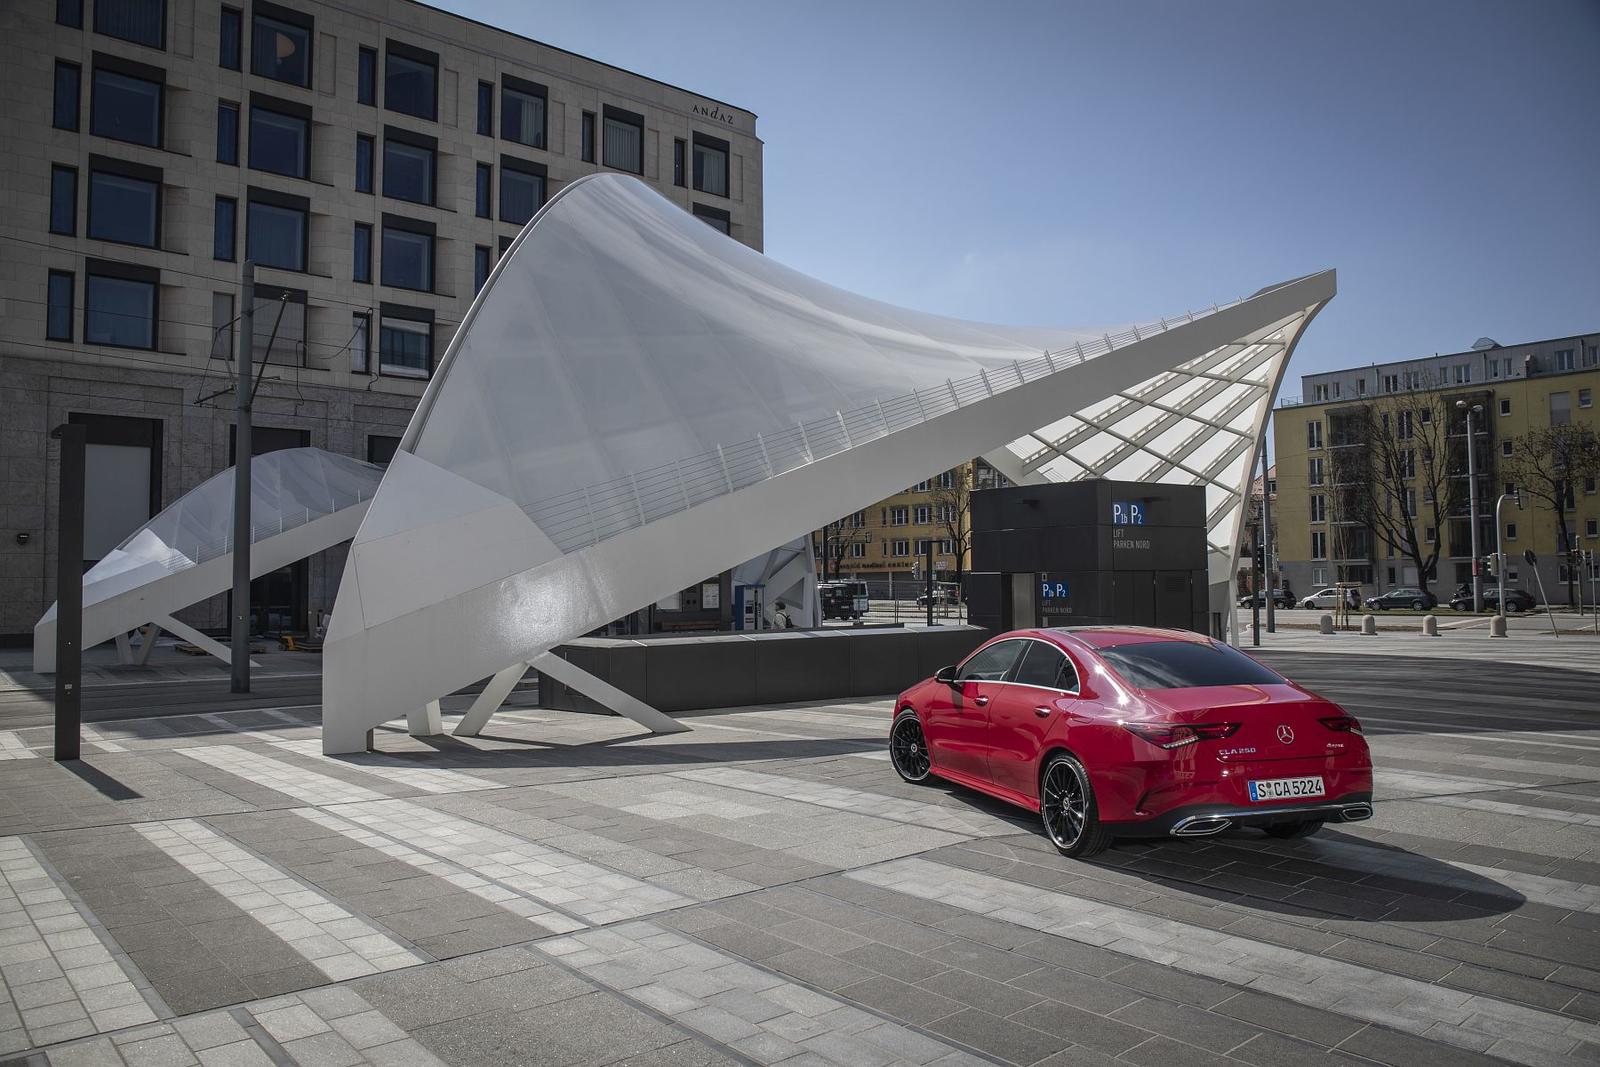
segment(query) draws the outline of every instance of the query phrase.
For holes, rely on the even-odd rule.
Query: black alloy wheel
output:
[[[1324,826],[1324,821],[1320,819],[1310,819],[1299,822],[1265,826],[1264,831],[1268,836],[1279,839],[1292,839],[1308,837],[1318,832]]]
[[[902,710],[892,726],[889,747],[892,762],[898,774],[908,783],[922,783],[928,778],[931,770],[931,759],[920,723],[914,711],[909,708]]]
[[[1071,857],[1085,858],[1103,851],[1112,841],[1099,820],[1091,783],[1082,765],[1073,757],[1058,753],[1047,763],[1040,780],[1041,818],[1047,835],[1061,854]]]
[[[1411,605],[1414,610],[1424,610],[1428,607],[1424,600],[1415,600]]]

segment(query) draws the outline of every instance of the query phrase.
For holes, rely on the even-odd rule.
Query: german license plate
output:
[[[1326,794],[1322,776],[1299,777],[1253,781],[1248,782],[1250,798],[1253,802],[1269,801],[1322,796]]]

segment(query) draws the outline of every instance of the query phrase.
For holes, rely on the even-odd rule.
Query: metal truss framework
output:
[[[405,716],[416,730],[436,729],[438,697],[489,678],[459,732],[479,731],[533,661],[653,730],[672,721],[549,659],[551,648],[745,560],[788,580],[768,552],[826,523],[980,454],[1013,480],[1064,480],[1098,475],[1205,484],[1209,500],[1213,602],[1225,604],[1252,455],[1294,342],[1335,289],[1331,270],[1277,285],[1230,304],[1111,334],[993,326],[946,319],[876,303],[797,274],[717,233],[631,178],[598,174],[569,184],[543,208],[502,258],[445,353],[350,551],[324,653],[324,748],[331,753],[365,748],[376,725]]]

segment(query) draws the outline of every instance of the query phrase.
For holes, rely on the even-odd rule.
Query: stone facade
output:
[[[642,116],[641,177],[680,206],[726,222],[731,237],[762,248],[761,145],[751,112],[407,0],[232,6],[207,0],[20,0],[0,6],[0,81],[7,101],[0,127],[0,640],[25,635],[54,597],[57,474],[48,431],[76,415],[160,420],[151,474],[162,507],[231,463],[233,318],[247,245],[246,206],[261,194],[308,200],[305,271],[257,267],[257,360],[287,289],[289,322],[277,339],[255,403],[255,426],[303,432],[306,443],[359,458],[386,457],[425,388],[425,380],[383,372],[381,324],[394,306],[432,318],[431,362],[435,364],[473,300],[479,249],[495,261],[522,226],[500,218],[504,162],[544,172],[544,200],[578,177],[606,167],[606,114]],[[87,341],[86,288],[92,262],[157,272],[154,345],[135,349]],[[90,175],[108,169],[160,174],[156,240],[150,248],[91,237]],[[136,71],[163,83],[158,148],[98,134],[96,71]],[[310,116],[305,178],[252,168],[251,102]],[[306,25],[311,58],[305,87],[254,72],[258,16],[273,11]],[[381,285],[385,218],[434,228],[430,291]],[[386,63],[395,48],[435,54],[436,121],[389,109]],[[405,138],[434,145],[431,205],[385,195],[385,142]],[[528,83],[545,89],[543,149],[502,137],[503,89]],[[161,12],[161,48],[102,32],[123,6]],[[336,549],[310,562],[306,609],[330,611],[344,553]],[[698,181],[692,164],[697,135],[727,144],[727,183]],[[76,169],[70,233],[52,232],[52,173],[58,166]],[[219,103],[239,105],[237,165],[218,161]],[[217,198],[235,200],[234,259],[216,259]],[[49,320],[51,272],[71,276],[71,304],[66,319]],[[370,282],[356,281],[354,226],[371,226]],[[372,137],[371,193],[357,191],[357,137]],[[239,11],[238,70],[225,68],[225,12]],[[478,165],[493,167],[489,217],[478,215]],[[223,625],[221,600],[188,614],[198,626]],[[374,102],[359,102],[364,50],[373,62]],[[480,133],[479,85],[490,87],[489,133]],[[60,99],[76,70],[76,109]]]

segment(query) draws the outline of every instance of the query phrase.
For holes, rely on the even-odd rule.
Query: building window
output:
[[[674,141],[673,170],[673,185],[683,188],[686,180],[685,172],[686,140],[677,137]]]
[[[1327,560],[1327,533],[1323,531],[1312,531],[1310,536],[1311,544],[1311,558],[1318,560]]]
[[[861,559],[865,558],[866,552],[866,545],[864,542],[857,541],[850,543],[850,556],[854,559]]]
[[[489,246],[479,245],[474,248],[474,294],[480,291],[486,282],[492,267],[492,250]]]
[[[604,109],[603,140],[603,165],[637,174],[643,174],[642,156],[644,121],[641,115],[607,105]]]
[[[211,297],[212,333],[210,358],[232,359],[234,354],[234,323],[235,319],[233,294],[213,292]]]
[[[1318,384],[1314,386],[1314,402],[1323,403],[1329,399],[1329,393],[1327,384]]]
[[[909,508],[906,506],[897,506],[889,508],[889,520],[888,525],[897,526],[907,525],[909,522]]]
[[[271,109],[253,102],[250,110],[249,165],[252,169],[299,178],[309,178],[309,153],[310,131],[309,115],[297,115]]]
[[[475,172],[475,215],[480,218],[492,218],[492,164],[476,163]]]
[[[100,34],[164,50],[165,22],[165,0],[96,0],[94,7],[94,31]]]
[[[584,111],[581,118],[581,158],[584,163],[595,163],[596,114],[592,112]]]
[[[237,166],[238,160],[239,106],[235,103],[219,101],[217,113],[217,143],[216,158],[219,163]]]
[[[94,70],[91,94],[91,133],[111,139],[154,147],[161,146],[163,86],[159,80],[136,76],[98,67]]]
[[[357,134],[356,142],[355,192],[372,193],[374,188],[375,150],[374,138],[370,135]]]
[[[88,190],[88,216],[87,235],[95,239],[152,248],[159,247],[161,183],[160,172],[91,156],[91,168]]]
[[[358,53],[357,92],[358,103],[365,105],[375,105],[376,89],[377,52],[373,48],[361,46]]]
[[[1428,544],[1433,544],[1437,538],[1437,532],[1435,526],[1425,526],[1424,535],[1424,542]]]
[[[1384,374],[1382,377],[1382,387],[1384,393],[1394,393],[1399,391],[1399,374]]]
[[[1505,524],[1505,533],[1504,535],[1507,540],[1515,540],[1517,537],[1517,526],[1515,522],[1509,522]]]
[[[251,354],[253,359],[285,366],[305,366],[307,293],[303,291],[258,284],[255,291],[257,310],[253,318]]]
[[[1323,484],[1324,462],[1322,457],[1313,457],[1308,460],[1308,485],[1319,486]]]
[[[1585,409],[1593,407],[1592,396],[1592,389],[1588,388],[1581,388],[1577,391],[1578,395],[1578,406]]]
[[[1326,497],[1321,494],[1310,494],[1309,499],[1309,506],[1310,522],[1322,522],[1326,520]]]
[[[72,321],[74,313],[75,279],[71,272],[52,270],[48,274],[47,303],[47,340],[73,341]]]
[[[1508,398],[1501,398],[1499,401],[1499,414],[1502,416],[1509,416],[1511,413],[1511,400]]]
[[[1358,396],[1363,397],[1367,396],[1367,381],[1365,377],[1358,377],[1357,384]]]
[[[519,225],[525,225],[545,202],[546,171],[543,166],[502,157],[500,179],[500,220]]]
[[[1569,348],[1555,351],[1555,368],[1559,372],[1573,371],[1575,367],[1574,360],[1574,349]]]
[[[1513,442],[1508,439],[1501,442],[1501,455],[1508,458],[1513,455]]]
[[[1583,492],[1586,494],[1595,494],[1597,485],[1597,478],[1594,476],[1586,476],[1583,481]]]
[[[79,130],[81,71],[79,65],[58,59],[55,64],[54,77],[53,128],[71,131]]]
[[[695,132],[694,137],[693,178],[695,191],[725,197],[729,196],[729,144],[725,141]]]
[[[493,136],[493,109],[494,87],[492,82],[479,81],[477,89],[477,134],[487,136]]]
[[[918,525],[929,525],[933,520],[933,515],[932,508],[928,505],[918,505],[915,509],[915,523]]]
[[[309,221],[309,202],[302,198],[286,196],[253,189],[247,207],[246,230],[246,256],[259,265],[300,272],[305,272]]]
[[[1488,370],[1490,379],[1496,379],[1500,377],[1500,365],[1498,359],[1488,360]]]
[[[501,135],[503,139],[538,148],[546,147],[546,110],[547,91],[544,86],[503,75],[502,80],[502,108]]]
[[[56,0],[56,10],[55,21],[60,25],[76,29],[81,29],[83,24],[82,11],[82,0]]]
[[[728,211],[694,203],[692,210],[694,215],[723,234],[731,236],[731,217]]]
[[[890,550],[891,557],[907,557],[911,555],[910,540],[894,540],[889,542]]]
[[[370,366],[371,314],[362,312],[353,315],[353,331],[350,346],[352,372],[366,374]]]
[[[1564,391],[1549,393],[1549,422],[1552,427],[1571,424],[1571,397],[1570,393]]]
[[[401,438],[397,436],[369,435],[367,450],[367,462],[386,467],[392,460],[398,449]]]
[[[1600,520],[1592,519],[1585,520],[1585,536],[1591,538],[1600,537]]]
[[[1470,364],[1457,365],[1454,369],[1455,384],[1470,384],[1472,379]]]
[[[371,283],[372,233],[371,224],[356,222],[354,226],[353,239],[353,261],[352,278],[355,283]]]
[[[389,40],[387,44],[385,78],[385,107],[389,110],[429,120],[435,120],[437,113],[437,83],[438,55]]]
[[[233,261],[236,257],[237,203],[234,198],[219,196],[215,199],[214,216],[214,260]]]
[[[224,7],[220,11],[218,63],[221,68],[237,71],[241,69],[242,49],[242,12],[236,8]]]
[[[58,165],[54,165],[51,171],[50,233],[72,236],[76,234],[77,184],[78,173],[76,168]]]
[[[84,343],[153,350],[156,346],[157,271],[91,261],[86,277],[84,324]]]
[[[1402,449],[1396,455],[1398,474],[1403,479],[1413,479],[1416,475],[1416,452],[1412,449]]]
[[[432,358],[432,322],[408,317],[386,308],[381,319],[379,346],[380,372],[387,375],[421,378],[427,378],[431,372]]]
[[[385,132],[384,157],[384,196],[429,205],[434,203],[436,156],[435,141],[390,128]]]
[[[268,4],[263,0],[254,0],[252,30],[252,73],[275,80],[305,87],[311,84],[311,46],[314,23],[310,17]]]
[[[1307,424],[1308,449],[1313,450],[1321,449],[1323,445],[1323,426],[1321,421],[1312,421]]]
[[[385,215],[382,234],[381,280],[383,285],[420,291],[432,291],[434,270],[434,230],[433,225]]]

